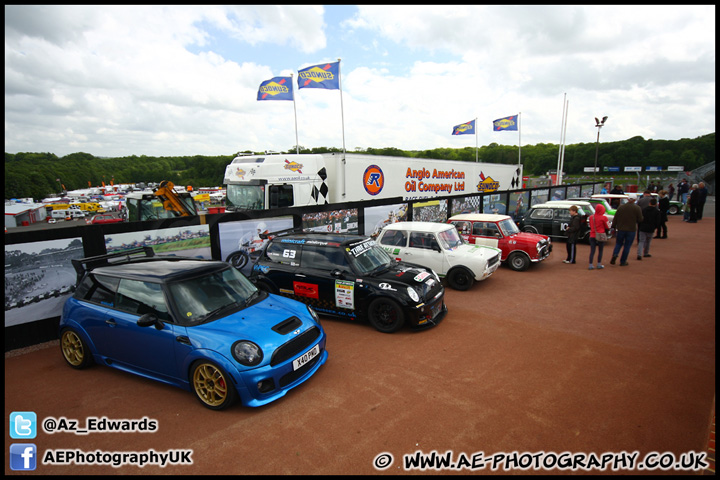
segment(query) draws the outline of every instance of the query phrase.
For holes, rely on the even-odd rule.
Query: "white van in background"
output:
[[[58,220],[63,220],[71,216],[69,212],[69,210],[53,210],[50,212],[51,218]]]

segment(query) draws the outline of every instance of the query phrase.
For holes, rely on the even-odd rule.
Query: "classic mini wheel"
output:
[[[191,381],[193,390],[202,404],[208,408],[215,410],[220,410],[229,406],[235,402],[236,398],[236,392],[228,376],[217,366],[210,362],[204,361],[195,364],[191,376]]]
[[[447,280],[450,287],[457,290],[464,291],[469,289],[473,285],[474,279],[472,273],[468,270],[464,268],[456,268],[450,272],[447,276]]]
[[[61,351],[64,359],[72,368],[81,369],[87,367],[93,363],[93,359],[89,349],[85,343],[76,332],[70,329],[66,329],[61,333],[60,343]]]
[[[514,252],[508,257],[507,262],[508,266],[512,269],[516,271],[525,271],[529,266],[531,262],[529,257],[522,253],[518,252]]]
[[[232,253],[227,257],[226,262],[231,264],[234,268],[241,269],[248,263],[248,254],[242,251],[237,251]]]
[[[371,302],[368,308],[368,321],[379,331],[385,333],[392,333],[400,329],[404,324],[404,312],[398,303],[388,298],[377,298]]]
[[[539,233],[537,229],[535,227],[529,226],[527,226],[523,228],[524,233],[525,232],[537,234]]]
[[[668,213],[672,215],[675,215],[679,213],[679,207],[675,205],[671,205],[668,210]]]

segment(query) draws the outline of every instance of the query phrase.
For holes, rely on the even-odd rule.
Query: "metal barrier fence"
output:
[[[11,231],[5,235],[5,351],[39,343],[57,338],[57,328],[63,303],[74,289],[76,277],[71,260],[142,246],[152,246],[157,255],[180,255],[228,261],[247,274],[253,259],[262,245],[258,233],[293,228],[355,233],[370,236],[377,235],[384,225],[402,220],[445,222],[452,215],[460,213],[490,213],[507,214],[518,222],[531,206],[550,200],[589,196],[601,190],[602,183],[543,187],[415,200],[391,199],[258,211],[228,212],[150,221],[99,225],[85,225],[30,231]]]

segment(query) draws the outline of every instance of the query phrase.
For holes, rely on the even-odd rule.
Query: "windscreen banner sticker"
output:
[[[293,281],[294,294],[303,297],[315,299],[319,299],[319,289],[317,284],[313,284]]]
[[[348,281],[336,280],[335,285],[335,298],[336,306],[342,308],[354,309],[354,283]]]
[[[363,241],[362,243],[354,245],[350,245],[351,248],[348,248],[349,253],[355,257],[357,257],[373,247],[375,243],[374,239],[369,241]]]

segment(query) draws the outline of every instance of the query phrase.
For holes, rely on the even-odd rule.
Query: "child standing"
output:
[[[574,205],[570,206],[569,211],[571,218],[568,226],[566,230],[567,238],[566,249],[567,247],[567,257],[564,263],[571,264],[576,264],[576,246],[581,224],[578,214],[578,207]]]

